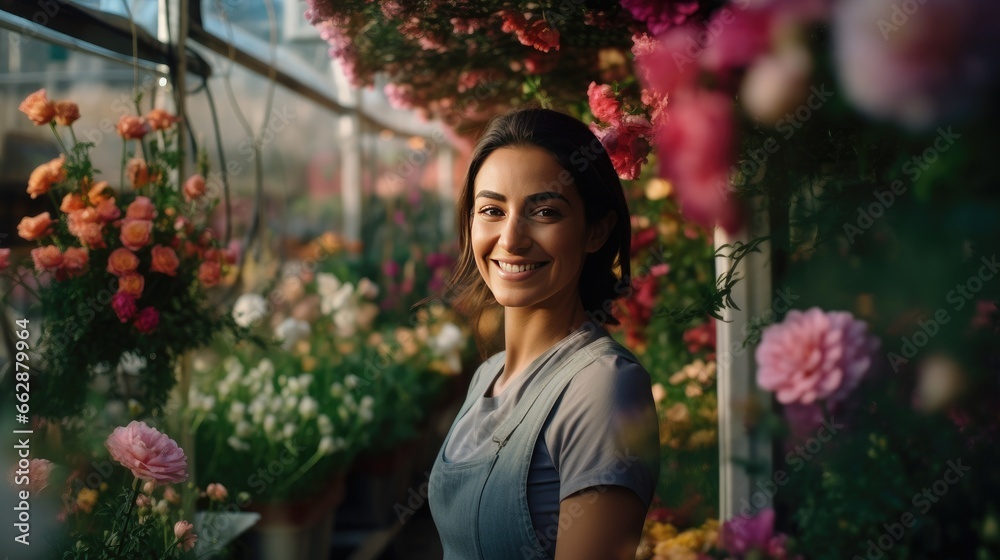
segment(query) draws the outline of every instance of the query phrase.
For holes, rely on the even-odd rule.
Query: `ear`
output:
[[[586,251],[589,253],[595,253],[603,247],[609,237],[611,232],[616,224],[617,220],[616,212],[612,210],[608,212],[606,216],[596,223],[588,226],[586,245]]]

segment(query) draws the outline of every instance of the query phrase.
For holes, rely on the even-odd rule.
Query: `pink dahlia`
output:
[[[121,323],[125,323],[132,319],[136,314],[137,310],[136,299],[132,294],[125,292],[117,292],[112,296],[111,305]]]
[[[879,346],[879,340],[868,334],[866,322],[854,319],[850,313],[842,311],[825,312],[817,306],[806,311],[791,310],[783,322],[765,328],[755,355],[758,367],[757,382],[760,387],[776,393],[778,401],[784,404],[796,403],[807,404],[823,399],[830,403],[839,402],[849,395],[858,385],[871,366],[873,353]]]
[[[187,461],[184,452],[174,440],[143,422],[133,421],[126,426],[116,428],[106,441],[105,445],[112,458],[130,470],[136,478],[159,483],[173,483],[182,482],[187,479]]]
[[[135,321],[135,326],[138,331],[145,334],[153,332],[158,326],[160,317],[158,312],[155,308],[147,306],[138,312]]]
[[[675,26],[682,24],[698,10],[700,3],[696,0],[658,0],[654,1],[646,0],[621,0],[621,4],[635,19],[645,23],[651,33],[657,35]]]
[[[194,527],[189,521],[182,520],[175,523],[174,530],[175,538],[178,540],[177,547],[181,548],[185,551],[191,550],[195,545],[197,540],[197,535],[193,532]]]

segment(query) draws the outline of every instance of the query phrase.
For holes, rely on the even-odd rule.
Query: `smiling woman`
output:
[[[528,558],[583,559],[633,558],[659,472],[658,429],[648,374],[631,353],[610,337],[603,325],[618,323],[611,314],[612,303],[630,290],[629,248],[630,218],[622,188],[607,153],[592,148],[601,144],[583,123],[555,111],[528,108],[494,119],[475,150],[458,211],[462,256],[448,291],[477,327],[485,310],[503,310],[504,350],[487,359],[475,374],[466,400],[439,453],[430,477],[429,500],[447,560]]]

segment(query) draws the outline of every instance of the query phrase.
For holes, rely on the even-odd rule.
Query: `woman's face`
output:
[[[587,227],[584,204],[570,176],[547,151],[536,147],[504,147],[496,150],[485,159],[475,179],[471,227],[471,244],[479,271],[498,303],[506,307],[565,309],[579,301],[579,276],[587,254],[600,248],[608,234],[607,227]]]

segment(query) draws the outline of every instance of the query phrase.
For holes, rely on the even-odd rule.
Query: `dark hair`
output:
[[[579,120],[553,110],[532,108],[516,110],[494,118],[476,145],[457,206],[457,219],[460,248],[460,255],[454,273],[445,289],[454,307],[468,316],[480,350],[485,351],[481,329],[482,314],[497,303],[478,270],[471,242],[471,220],[476,177],[483,163],[495,150],[505,147],[538,147],[550,153],[566,172],[560,174],[560,183],[554,190],[574,185],[583,201],[587,224],[595,224],[614,210],[616,221],[605,244],[597,251],[587,256],[582,269],[579,285],[582,303],[591,321],[601,324],[620,324],[610,311],[614,300],[627,294],[631,286],[630,253],[631,229],[629,211],[621,183],[609,156],[596,136]]]

